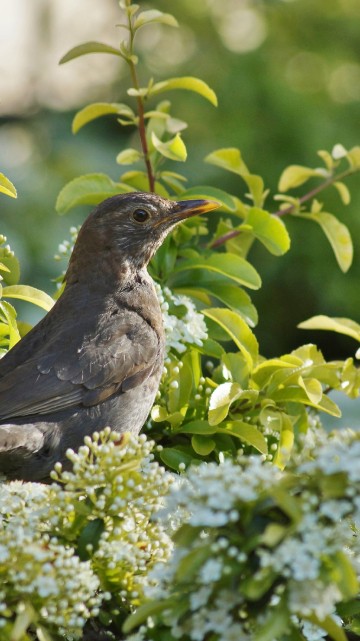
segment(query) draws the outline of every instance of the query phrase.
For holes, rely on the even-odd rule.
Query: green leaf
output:
[[[318,315],[298,324],[298,327],[302,329],[321,330],[334,331],[351,337],[360,342],[360,325],[351,319],[339,317],[329,317],[325,315]]]
[[[303,184],[310,178],[314,176],[319,176],[324,177],[324,172],[322,169],[321,171],[298,165],[291,165],[284,170],[280,177],[279,184],[278,188],[280,192],[285,192],[291,189],[299,186]]]
[[[348,160],[351,167],[355,170],[356,170],[360,168],[360,146],[356,146],[349,150],[346,155],[347,159]]]
[[[319,380],[314,378],[304,378],[301,376],[299,376],[298,381],[299,386],[303,388],[307,395],[310,401],[312,401],[315,405],[321,401],[323,394],[323,389],[321,384]]]
[[[142,171],[136,171],[134,170],[125,172],[121,177],[122,182],[129,186],[129,191],[149,191],[149,181],[148,177],[146,173]],[[155,193],[166,198],[170,198],[168,191],[157,181],[155,181]]]
[[[280,605],[270,609],[268,614],[258,630],[253,636],[253,641],[275,641],[273,640],[282,638],[283,634],[289,627],[289,617],[290,615],[283,599],[280,603]]]
[[[63,64],[76,58],[85,55],[93,53],[106,53],[116,55],[120,57],[123,57],[120,50],[106,44],[94,41],[90,41],[79,45],[71,49],[63,56],[59,62],[59,64]]]
[[[251,264],[242,257],[229,253],[213,254],[208,257],[200,256],[197,258],[179,261],[178,265],[174,269],[174,274],[188,270],[197,269],[203,269],[210,270],[228,277],[240,284],[252,289],[258,289],[261,285],[261,280],[259,274]]]
[[[176,448],[164,448],[160,453],[160,457],[164,464],[178,472],[179,470],[179,466],[182,462],[187,466],[193,462],[193,457],[188,453]]]
[[[18,260],[14,254],[10,252],[4,247],[0,247],[0,260],[1,264],[0,271],[3,271],[3,279],[7,285],[14,285],[18,283],[20,276],[20,265]]]
[[[0,192],[5,194],[13,198],[17,198],[17,192],[15,187],[11,181],[2,173],[0,173]]]
[[[329,636],[336,641],[347,641],[347,637],[345,632],[331,616],[328,616],[324,619],[320,619],[314,614],[308,615],[302,614],[303,618],[308,620],[315,625],[326,631]]]
[[[221,148],[211,153],[205,157],[205,162],[215,165],[224,169],[242,176],[249,173],[247,167],[242,158],[240,150],[236,148]]]
[[[139,13],[135,20],[133,27],[134,29],[138,29],[147,24],[154,23],[158,23],[163,24],[174,27],[178,27],[178,23],[174,16],[170,14],[162,12],[158,10],[147,10]]]
[[[143,604],[137,608],[135,612],[128,617],[123,625],[122,630],[125,634],[130,632],[148,619],[148,617],[153,616],[160,613],[174,604],[172,599],[164,599],[160,601],[152,601]]]
[[[116,158],[116,162],[119,164],[124,165],[129,165],[133,164],[138,161],[142,158],[142,154],[137,150],[132,148],[128,148],[119,153]]]
[[[214,440],[205,436],[201,435],[194,435],[191,440],[191,443],[195,453],[201,456],[208,456],[215,448],[216,444]]]
[[[9,339],[9,350],[19,341],[21,337],[17,326],[16,317],[17,316],[16,311],[11,304],[5,301],[0,301],[0,309],[8,325]]]
[[[93,547],[94,552],[97,550],[101,536],[104,531],[105,527],[104,520],[101,518],[97,518],[87,522],[87,523],[82,530],[79,535],[77,543],[77,552],[80,560],[85,561],[89,559],[90,557],[87,547],[90,543]]]
[[[72,132],[75,134],[86,124],[102,116],[110,114],[115,114],[125,116],[131,120],[135,119],[135,115],[132,109],[125,104],[121,103],[116,103],[97,102],[88,105],[79,111],[75,116],[72,123]]]
[[[150,94],[155,95],[169,90],[180,89],[188,90],[199,94],[210,102],[215,106],[217,106],[217,98],[215,92],[203,81],[195,77],[188,76],[184,77],[173,78],[156,83],[151,87]]]
[[[204,310],[203,309],[203,314],[219,324],[227,333],[237,346],[244,357],[251,371],[258,357],[258,343],[253,333],[241,317],[236,313],[234,311],[222,308],[213,308]]]
[[[277,452],[274,458],[274,462],[280,469],[284,469],[284,468],[290,457],[294,442],[294,431],[292,422],[288,415],[283,412],[279,413],[280,425],[280,435]]]
[[[134,191],[130,186],[124,183],[119,183],[115,182],[106,175],[97,173],[80,176],[66,184],[59,193],[56,203],[56,211],[60,214],[64,214],[74,207],[80,205],[87,204],[94,205],[109,197],[123,193]]]
[[[154,132],[152,132],[151,139],[153,144],[155,148],[159,153],[165,157],[175,161],[179,161],[184,162],[187,157],[187,153],[185,145],[180,135],[181,134],[176,134],[171,140],[164,142],[159,139]]]
[[[249,211],[244,225],[250,225],[255,236],[271,253],[278,256],[287,252],[290,247],[290,238],[285,226],[281,219],[279,217],[272,215],[265,211],[256,207],[252,207]]]
[[[193,199],[204,199],[215,200],[221,204],[221,208],[230,213],[235,213],[237,210],[237,205],[234,197],[222,190],[209,186],[198,186],[186,190],[181,194],[181,198],[184,199],[190,198]]]
[[[216,427],[209,425],[208,421],[200,420],[196,420],[181,426],[180,431],[182,433],[194,434],[199,435],[213,435],[216,431]]]
[[[229,408],[234,401],[239,398],[243,390],[240,385],[236,383],[227,382],[222,384],[221,384],[215,389],[210,398],[208,418],[210,425],[216,425],[222,422],[228,414]]]
[[[342,223],[340,223],[336,217],[329,213],[323,212],[316,212],[318,213],[305,214],[301,214],[301,217],[318,223],[321,227],[328,239],[333,250],[338,263],[342,271],[345,272],[349,269],[352,263],[353,255],[353,246],[350,233],[347,227]]]
[[[226,422],[224,426],[217,427],[217,433],[227,434],[238,438],[242,441],[250,445],[263,454],[267,454],[268,451],[267,442],[262,433],[254,426],[249,423],[239,420]]]
[[[3,297],[8,298],[15,298],[27,301],[32,303],[48,311],[52,308],[54,304],[54,300],[50,296],[44,292],[36,288],[30,286],[20,285],[12,285],[3,288]]]
[[[347,186],[347,185],[342,182],[334,182],[333,185],[335,187],[339,194],[342,201],[345,205],[349,204],[351,200],[351,197],[350,192]]]
[[[302,403],[316,408],[336,417],[341,417],[341,412],[338,406],[329,398],[324,394],[320,402],[316,403],[311,401],[306,393],[301,387],[297,387],[293,385],[289,385],[283,389],[279,389],[274,391],[270,397],[277,402],[287,402]]]

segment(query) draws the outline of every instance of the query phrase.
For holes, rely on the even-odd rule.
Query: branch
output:
[[[297,204],[292,204],[285,208],[278,210],[271,215],[281,217],[290,214],[300,205],[300,206],[311,199],[319,193],[331,185],[345,178],[355,172],[357,168],[350,168],[336,175],[333,175],[329,177],[322,183],[298,199]],[[232,230],[219,237],[212,242],[209,247],[213,249],[218,247],[241,234],[241,230]]]

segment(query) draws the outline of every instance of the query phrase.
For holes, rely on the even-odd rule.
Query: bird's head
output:
[[[207,212],[221,206],[217,202],[205,200],[197,200],[171,201],[154,194],[138,192],[114,196],[105,200],[96,207],[87,218],[80,230],[70,263],[66,281],[73,271],[79,272],[84,261],[96,261],[103,265],[108,262],[109,268],[112,263],[127,265],[139,270],[146,266],[169,232],[179,223],[187,218]]]

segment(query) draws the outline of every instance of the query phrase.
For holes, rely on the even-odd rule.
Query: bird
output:
[[[139,433],[146,420],[158,389],[164,361],[165,343],[162,315],[153,282],[147,270],[147,265],[170,231],[180,222],[191,216],[202,214],[220,206],[211,200],[190,200],[172,201],[152,193],[131,192],[113,196],[100,203],[90,214],[81,227],[64,278],[65,288],[52,308],[0,361],[0,475],[10,480],[51,483],[51,471],[57,462],[70,469],[66,453],[69,448],[77,451],[84,442],[84,437],[108,426],[118,432]]]

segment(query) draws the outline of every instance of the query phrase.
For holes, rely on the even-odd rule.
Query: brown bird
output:
[[[81,228],[66,272],[64,292],[47,315],[16,345],[0,360],[0,472],[10,479],[48,482],[50,472],[57,461],[69,466],[65,454],[68,447],[77,450],[85,436],[108,425],[119,432],[129,431],[137,434],[145,422],[155,397],[163,366],[165,341],[160,308],[152,281],[146,268],[149,261],[173,227],[186,218],[212,210],[220,205],[207,200],[170,201],[153,194],[138,192],[110,197],[95,208]]]

